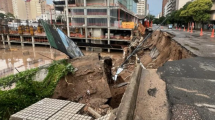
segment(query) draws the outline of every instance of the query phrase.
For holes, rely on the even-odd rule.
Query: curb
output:
[[[142,72],[142,68],[140,64],[137,64],[137,66],[135,70],[132,75],[130,83],[125,92],[121,101],[121,103],[118,109],[115,114],[115,115],[112,114],[109,120],[132,120],[134,118],[134,114],[136,106],[136,101],[138,93],[139,86],[141,73]]]

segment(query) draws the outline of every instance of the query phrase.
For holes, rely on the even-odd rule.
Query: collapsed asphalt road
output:
[[[214,55],[212,48],[215,44],[211,42],[209,37],[205,36],[201,37],[196,34],[184,33],[177,31],[162,30],[160,34],[156,31],[152,37],[147,40],[144,46],[144,50],[139,52],[140,60],[143,64],[148,70],[143,70],[142,76],[145,77],[140,77],[140,81],[138,93],[136,103],[135,113],[133,119],[138,120],[146,119],[163,120],[169,119],[174,120],[215,120],[215,103],[214,99],[215,83],[215,58],[212,58]],[[154,79],[155,73],[153,76],[151,69],[156,69],[158,68],[157,72],[161,79],[165,82],[164,84],[158,79]],[[168,103],[165,102],[165,95],[162,95],[162,93],[166,93],[167,101]],[[148,93],[153,89],[157,90],[152,94]],[[161,64],[157,64],[157,60],[162,60]],[[168,108],[168,111],[165,109]],[[212,50],[212,52],[208,51]]]

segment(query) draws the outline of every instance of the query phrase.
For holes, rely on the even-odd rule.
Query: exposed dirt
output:
[[[155,31],[152,35],[152,37],[148,39],[147,40],[144,44],[143,46],[143,50],[138,53],[138,56],[140,56],[141,61],[145,66],[147,68],[151,69],[155,69],[161,66],[169,60],[169,59],[174,60],[178,60],[186,58],[192,57],[192,53],[191,53],[184,48],[183,48],[177,43],[173,40],[170,39],[174,36],[165,32],[157,31]]]
[[[86,104],[86,105],[91,107],[100,114],[104,115],[108,113],[113,109],[118,107],[121,101],[121,99],[125,91],[126,87],[126,85],[121,87],[117,87],[115,86],[121,83],[128,82],[133,70],[132,70],[135,66],[133,65],[129,66],[120,74],[117,82],[113,83],[112,77],[112,73],[115,74],[116,70],[116,69],[120,64],[122,62],[122,58],[118,59],[115,57],[113,57],[113,62],[111,58],[110,58],[102,56],[103,59],[101,60],[98,59],[98,54],[93,53],[83,57],[70,60],[71,64],[78,70],[73,74],[70,74],[60,80],[55,90],[54,94],[52,98],[68,100]],[[113,63],[114,67],[111,67]]]
[[[91,54],[93,55],[86,56],[79,58],[72,59],[70,62],[78,70],[73,74],[69,74],[66,78],[62,78],[56,88],[54,93],[53,98],[61,98],[73,101],[75,101],[83,103],[87,103],[89,98],[91,99],[96,98],[102,98],[106,99],[111,98],[111,94],[108,83],[108,79],[106,75],[104,73],[104,65],[102,61],[99,61],[98,56],[97,54]]]

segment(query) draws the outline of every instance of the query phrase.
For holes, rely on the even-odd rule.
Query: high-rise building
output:
[[[41,16],[42,12],[42,7],[40,1],[41,0],[31,0],[30,3],[31,15],[31,19],[33,20],[37,20],[35,19],[39,16]]]
[[[147,5],[147,0],[139,0],[137,4],[137,14],[140,15],[145,15],[146,17],[147,13],[147,7],[148,3]]]
[[[25,1],[23,0],[12,0],[12,4],[15,18],[23,20],[26,20],[27,19],[26,10]]]
[[[12,0],[0,0],[0,10],[5,12],[6,13],[12,13],[13,15],[13,11]]]
[[[41,5],[41,11],[43,15],[46,11],[46,4],[47,6],[46,0],[39,0],[39,2]]]
[[[192,1],[194,0],[168,0],[168,1],[165,6],[164,9],[163,13],[164,11],[163,16],[165,16],[176,10],[178,10],[182,8],[187,2]]]
[[[165,7],[167,3],[169,0],[163,0],[162,5],[162,16],[164,16],[165,12]]]
[[[31,20],[32,19],[31,16],[31,12],[30,1],[32,0],[26,0],[25,2],[26,14],[27,20]]]
[[[149,13],[149,4],[147,4],[147,16]]]
[[[194,1],[192,0],[176,0],[176,10],[178,10],[182,8],[187,2]]]

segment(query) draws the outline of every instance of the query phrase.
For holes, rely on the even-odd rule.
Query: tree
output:
[[[4,19],[5,14],[1,13],[0,14],[0,18]]]
[[[188,17],[192,18],[193,21],[198,22],[207,22],[210,18],[210,10],[212,6],[212,1],[210,0],[197,0],[193,2],[188,5],[186,10],[182,10],[180,16],[190,18]]]
[[[159,24],[159,19],[157,18],[156,17],[153,21],[154,24]]]
[[[7,18],[15,18],[13,14],[8,12],[7,15],[6,13]]]
[[[147,15],[146,18],[151,21],[152,20],[154,20],[155,16],[153,15]]]

